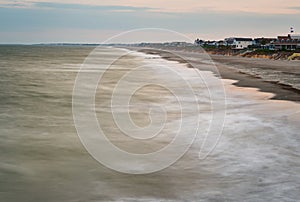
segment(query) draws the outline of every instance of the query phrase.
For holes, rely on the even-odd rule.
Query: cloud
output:
[[[265,14],[286,14],[299,13],[300,2],[295,0],[284,0],[284,6],[282,3],[283,0],[263,0],[265,1],[257,0],[248,1],[234,0],[215,0],[211,1],[203,0],[150,0],[100,0],[64,0],[62,4],[60,0],[0,0],[0,5],[17,5],[22,6],[26,5],[29,6],[38,5],[44,7],[50,7],[58,9],[63,7],[71,9],[92,9],[92,7],[96,7],[100,10],[106,7],[108,8],[112,6],[116,6],[115,10],[128,10],[135,11],[141,9],[141,10],[165,12],[188,13],[196,13],[208,11],[223,12],[247,12]],[[118,6],[122,9],[117,9]]]
[[[13,1],[9,3],[4,2],[0,0],[0,7],[5,8],[20,8],[41,9],[63,9],[84,10],[88,10],[109,11],[127,12],[140,11],[148,11],[155,10],[155,8],[145,7],[126,6],[118,5],[95,5],[87,4],[67,3],[46,2],[33,2],[17,1]]]
[[[28,8],[33,5],[31,4],[33,3],[24,1],[16,0],[8,1],[4,0],[0,0],[0,8]]]
[[[300,6],[298,7],[289,7],[289,9],[296,10],[300,10]]]
[[[77,4],[59,3],[47,2],[37,2],[32,5],[36,8],[42,8],[61,9],[71,9],[86,10],[90,10],[109,11],[147,11],[154,10],[154,8],[146,7],[141,7],[127,6],[107,5],[102,6],[100,5],[79,4]]]

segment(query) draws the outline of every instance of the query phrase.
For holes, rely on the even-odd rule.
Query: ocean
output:
[[[294,102],[269,100],[273,94],[260,92],[256,89],[232,86],[235,81],[229,80],[222,80],[213,72],[189,68],[185,64],[164,60],[160,56],[131,51],[123,48],[81,46],[33,46],[1,45],[0,51],[0,201],[79,201],[268,201],[299,201],[300,175],[300,151],[299,120],[300,105]],[[203,59],[199,56],[205,66],[214,66],[203,54]]]

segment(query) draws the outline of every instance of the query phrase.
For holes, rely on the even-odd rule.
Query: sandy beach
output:
[[[216,66],[218,70],[217,74],[221,76],[221,78],[235,80],[234,85],[241,87],[250,87],[257,88],[263,92],[267,92],[275,94],[271,99],[282,100],[287,100],[299,102],[300,100],[300,61],[274,60],[269,59],[251,58],[239,57],[239,56],[207,55],[199,48],[192,51],[190,49],[178,47],[159,47],[139,48],[131,48],[130,49],[139,51],[150,54],[157,54],[166,59],[183,63],[192,63],[193,67],[203,70],[203,66],[200,59],[204,55],[207,59],[212,61]],[[177,56],[179,55],[185,57],[183,58]]]

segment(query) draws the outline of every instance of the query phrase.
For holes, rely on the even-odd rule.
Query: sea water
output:
[[[166,61],[157,56],[143,54],[121,49],[101,47],[94,51],[95,60],[85,60],[94,48],[81,46],[0,46],[0,201],[155,201],[159,200],[180,201],[294,201],[299,200],[300,168],[299,104],[283,101],[272,101],[268,100],[272,95],[249,88],[239,88],[232,85],[234,81],[226,80],[222,81],[226,94],[226,115],[221,136],[206,136],[214,110],[221,110],[212,107],[210,93],[217,92],[215,83],[220,80],[212,72],[195,70],[179,63]],[[180,128],[187,139],[177,146],[179,150],[189,145],[190,140],[195,140],[185,155],[166,168],[150,174],[135,175],[118,172],[97,161],[83,145],[79,136],[72,108],[74,97],[74,86],[79,73],[87,78],[102,74],[95,92],[94,106],[89,106],[86,102],[87,91],[77,91],[79,110],[94,109],[99,124],[107,138],[112,144],[129,153],[144,154],[158,152],[173,141]],[[129,113],[132,122],[139,128],[144,128],[155,122],[159,127],[160,120],[164,123],[163,127],[154,138],[149,139],[146,133],[137,133],[134,139],[120,128],[123,123],[118,124],[112,112],[118,114]],[[133,166],[121,159],[115,165],[124,170],[140,171],[150,166],[163,163],[164,158]],[[137,90],[132,96],[128,90],[130,85],[142,83],[146,80],[153,82]],[[185,79],[195,94],[192,98],[184,86]],[[184,81],[179,81],[169,73],[171,67]],[[198,158],[201,147],[205,153],[212,150],[210,154],[204,158]],[[130,96],[128,108],[118,107]],[[148,67],[140,69],[126,79],[127,74],[138,67]],[[112,102],[115,87],[119,88],[116,101]],[[91,82],[81,84],[88,89],[92,88]],[[172,152],[166,152],[167,160],[174,157]],[[199,123],[197,132],[193,131],[195,120]],[[105,153],[109,160],[115,158],[112,153]],[[119,57],[113,63],[108,63],[115,55]],[[212,144],[203,147],[205,139]],[[117,84],[125,75],[123,85]],[[170,89],[175,89],[175,96]],[[109,64],[109,70],[104,69]],[[164,83],[170,88],[164,88]],[[86,121],[86,127],[91,123]]]

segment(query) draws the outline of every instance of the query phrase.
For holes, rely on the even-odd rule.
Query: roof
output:
[[[267,40],[265,41],[277,40],[277,38],[266,38],[262,37],[261,38],[257,38],[253,39],[256,41]]]
[[[251,38],[233,38],[237,41],[253,41],[253,39]]]
[[[289,39],[290,37],[290,35],[286,36],[279,36],[276,38],[280,39],[278,38],[283,39]]]

